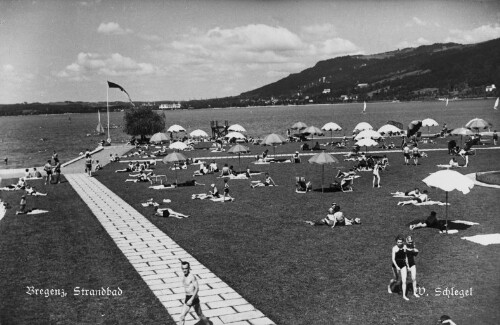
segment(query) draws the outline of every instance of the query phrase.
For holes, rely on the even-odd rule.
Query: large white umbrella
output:
[[[307,126],[305,123],[301,122],[296,122],[296,123],[292,125],[291,129],[297,130],[299,131],[308,127]]]
[[[372,130],[373,128],[369,123],[365,122],[361,122],[356,125],[353,131],[353,132],[367,130]]]
[[[376,146],[379,144],[374,140],[370,138],[364,138],[357,141],[356,144],[357,145],[361,147],[365,146],[365,151],[367,151],[367,147]]]
[[[440,170],[426,177],[423,181],[426,185],[444,190],[446,193],[446,203],[445,207],[446,215],[446,231],[448,231],[448,192],[455,190],[459,191],[465,194],[469,193],[474,186],[474,181],[468,177],[456,171],[452,170]]]
[[[308,160],[310,164],[311,163],[314,163],[322,165],[322,192],[324,191],[323,187],[324,179],[324,165],[326,164],[339,163],[338,159],[323,151],[320,153],[316,154]]]
[[[379,128],[377,132],[381,134],[396,133],[401,133],[402,131],[402,130],[395,126],[391,124],[387,124]]]
[[[245,135],[244,135],[239,132],[230,132],[223,137],[229,139],[233,138],[240,139],[244,139],[246,138]]]
[[[372,130],[362,130],[355,138],[355,140],[368,139],[378,139],[382,137],[382,136],[379,132]]]
[[[486,129],[491,127],[492,125],[492,124],[483,119],[477,118],[475,118],[471,120],[465,125],[466,128],[475,129],[478,131],[480,130],[478,129]]]
[[[196,138],[205,138],[210,136],[204,131],[200,129],[199,129],[192,131],[190,134],[191,137]]]
[[[462,128],[457,128],[452,130],[450,133],[450,134],[455,135],[460,135],[461,137],[461,142],[463,142],[463,136],[466,135],[470,135],[468,136],[475,134],[469,129],[465,128],[461,127]]]
[[[150,138],[150,142],[153,143],[158,143],[163,141],[167,141],[169,140],[168,136],[164,133],[158,132],[160,133],[156,133]]]
[[[427,119],[422,120],[422,126],[427,126],[428,128],[428,133],[430,133],[430,127],[432,126],[436,126],[440,125],[435,120],[430,118],[425,118]]]
[[[185,150],[189,147],[186,143],[179,141],[175,141],[177,142],[174,142],[169,145],[169,149],[180,150]]]
[[[182,126],[178,125],[173,125],[168,128],[167,132],[175,133],[182,132],[186,132],[186,131]]]
[[[246,129],[242,127],[242,126],[238,124],[233,124],[235,125],[231,125],[228,129],[229,131],[240,132],[246,132]]]
[[[331,133],[331,140],[333,143],[333,131],[341,131],[342,129],[339,125],[333,122],[328,122],[330,123],[327,123],[320,129],[326,131],[330,131]]]
[[[286,139],[282,136],[278,134],[273,133],[264,137],[261,143],[261,145],[268,145],[273,146],[273,147],[274,157],[275,155],[275,145],[280,144],[282,144],[286,142]]]

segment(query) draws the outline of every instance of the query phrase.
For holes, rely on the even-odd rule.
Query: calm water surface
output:
[[[391,119],[406,125],[412,121],[433,117],[441,126],[432,128],[430,132],[439,132],[443,123],[447,123],[449,128],[464,126],[470,119],[477,117],[483,118],[493,124],[493,128],[500,128],[500,113],[493,110],[494,99],[483,100],[453,101],[446,107],[444,102],[374,103],[368,103],[366,114],[361,114],[362,104],[292,106],[219,109],[187,110],[165,111],[166,121],[166,128],[174,124],[182,125],[188,132],[201,128],[211,135],[210,120],[216,120],[222,123],[226,120],[231,124],[237,123],[246,128],[248,135],[258,137],[271,133],[285,134],[287,128],[299,121],[321,128],[327,122],[336,122],[344,129],[334,135],[350,135],[358,122],[367,122],[377,129]],[[53,149],[57,151],[62,162],[73,159],[82,151],[95,148],[99,140],[107,138],[107,136],[87,136],[87,134],[93,134],[98,122],[98,114],[76,114],[0,117],[0,159],[8,157],[9,165],[0,164],[0,168],[19,168],[43,165],[51,156]],[[123,112],[110,113],[110,124],[119,125],[119,128],[110,130],[112,142],[116,144],[125,143],[130,137],[122,132]],[[104,127],[107,123],[106,114],[101,114],[101,121]]]

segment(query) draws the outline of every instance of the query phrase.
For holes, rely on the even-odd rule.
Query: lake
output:
[[[240,124],[247,130],[247,134],[254,137],[260,137],[270,133],[286,134],[286,130],[298,121],[321,128],[327,122],[335,122],[344,129],[334,135],[351,135],[356,124],[360,122],[369,122],[376,130],[390,120],[401,122],[406,126],[412,121],[433,118],[439,123],[439,127],[430,128],[431,132],[439,132],[443,123],[447,123],[449,129],[463,126],[471,119],[477,117],[483,118],[493,124],[493,129],[499,127],[500,117],[498,111],[493,110],[494,99],[480,99],[482,100],[450,101],[447,107],[443,101],[423,102],[367,103],[366,114],[361,114],[363,103],[345,104],[266,107],[183,110],[165,111],[166,121],[166,130],[170,125],[179,124],[189,132],[200,128],[211,134],[210,121],[218,121],[222,125],[226,119],[230,124]],[[98,114],[88,114],[73,114],[0,117],[0,159],[8,158],[8,165],[1,164],[0,168],[22,168],[42,165],[51,157],[53,149],[57,151],[62,162],[69,161],[87,149],[94,149],[99,141],[108,136],[87,136],[87,134],[93,134],[98,122]],[[110,116],[110,124],[120,126],[109,131],[114,144],[124,143],[131,137],[122,131],[124,112],[112,112]],[[104,127],[107,123],[106,114],[102,113],[101,120]],[[427,128],[423,128],[422,132],[427,132]]]

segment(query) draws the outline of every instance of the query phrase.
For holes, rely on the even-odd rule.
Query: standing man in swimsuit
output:
[[[191,307],[194,307],[196,313],[203,323],[209,325],[210,323],[207,318],[203,315],[200,304],[200,301],[198,295],[199,287],[198,283],[194,274],[190,272],[190,266],[189,262],[181,261],[181,265],[183,273],[184,273],[183,284],[185,290],[186,296],[180,318],[180,325],[184,325],[185,317],[189,311]]]

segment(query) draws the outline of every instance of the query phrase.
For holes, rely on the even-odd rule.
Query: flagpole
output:
[[[109,85],[107,88],[107,123],[108,137],[107,142],[110,143],[111,143],[110,133],[109,128],[109,123],[110,119],[109,116]]]

